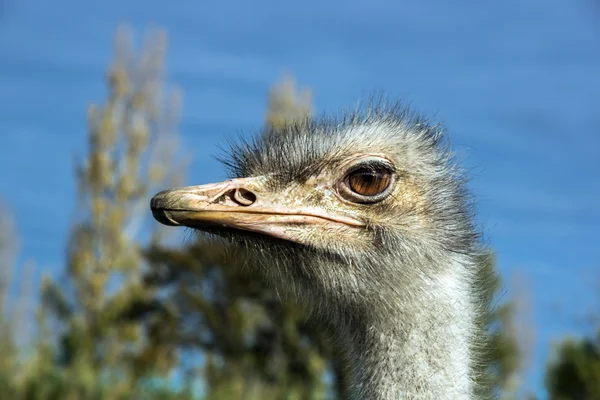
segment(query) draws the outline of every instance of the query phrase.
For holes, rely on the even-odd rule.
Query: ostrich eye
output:
[[[392,167],[386,164],[375,164],[361,165],[351,169],[340,183],[339,188],[339,193],[346,199],[358,203],[374,203],[382,200],[390,194],[393,186],[395,174]]]
[[[368,196],[370,197],[375,196],[385,191],[389,186],[391,182],[391,177],[389,174],[380,172],[363,169],[353,172],[348,175],[348,187],[354,192],[362,196]]]

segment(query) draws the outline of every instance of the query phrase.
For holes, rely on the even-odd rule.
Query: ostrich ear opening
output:
[[[307,208],[282,204],[276,193],[265,193],[262,187],[260,178],[242,178],[211,184],[178,188],[162,191],[153,197],[150,205],[154,218],[160,223],[170,226],[185,226],[200,230],[231,229],[257,233],[295,242],[302,243],[303,232],[305,228],[341,226],[363,227],[365,223],[352,218],[316,208]]]

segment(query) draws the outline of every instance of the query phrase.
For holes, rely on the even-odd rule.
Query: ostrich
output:
[[[476,279],[481,250],[478,233],[474,225],[471,199],[465,185],[465,176],[455,161],[441,127],[430,123],[403,106],[387,104],[372,106],[334,118],[309,118],[272,131],[266,131],[254,140],[232,143],[224,161],[233,174],[232,179],[219,183],[170,189],[161,192],[151,199],[151,209],[156,220],[165,225],[190,227],[226,243],[259,274],[281,293],[292,297],[321,319],[346,351],[352,399],[473,399],[476,393],[477,355],[481,334],[476,320],[485,309],[478,296],[480,283]]]

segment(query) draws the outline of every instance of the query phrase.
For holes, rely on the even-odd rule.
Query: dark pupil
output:
[[[390,185],[390,176],[387,174],[371,171],[357,171],[349,176],[349,185],[352,190],[357,193],[364,196],[374,196],[384,191]]]

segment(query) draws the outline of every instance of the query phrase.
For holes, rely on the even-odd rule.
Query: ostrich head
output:
[[[219,236],[281,292],[289,294],[325,319],[338,338],[346,344],[355,379],[355,394],[363,398],[395,398],[412,394],[426,398],[470,398],[475,305],[474,279],[477,236],[472,224],[471,209],[461,173],[455,165],[440,128],[398,106],[377,108],[335,119],[322,118],[295,123],[275,132],[265,132],[254,141],[233,145],[225,161],[232,171],[232,179],[220,183],[171,189],[157,194],[150,203],[154,216],[162,224],[185,226]]]

